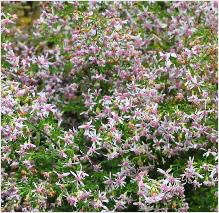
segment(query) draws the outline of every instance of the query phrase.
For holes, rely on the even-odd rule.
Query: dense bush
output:
[[[46,2],[4,2],[2,6],[2,100],[2,116],[1,120],[2,142],[2,211],[213,211],[217,205],[217,2],[153,2]]]

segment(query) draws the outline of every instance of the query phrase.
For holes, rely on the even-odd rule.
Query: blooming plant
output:
[[[183,1],[171,2],[146,1],[142,2],[79,2],[75,1],[63,2],[40,2],[2,2],[2,26],[1,123],[2,141],[1,145],[2,185],[2,211],[214,211],[217,205],[217,40],[217,2],[187,2]]]

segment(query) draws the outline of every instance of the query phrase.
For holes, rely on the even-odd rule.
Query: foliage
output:
[[[158,2],[154,1],[132,2],[43,2],[2,2],[2,73],[1,77],[2,105],[1,129],[2,137],[2,211],[214,211],[217,205],[217,33],[217,2]]]

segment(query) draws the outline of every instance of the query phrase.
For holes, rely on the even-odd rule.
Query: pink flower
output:
[[[114,184],[116,188],[123,187],[125,186],[126,182],[124,181],[126,178],[126,176],[122,177],[119,175],[113,175],[117,177],[115,180]]]
[[[67,202],[72,206],[76,207],[78,201],[77,197],[73,196],[68,196],[67,198]]]
[[[95,209],[99,209],[102,208],[106,210],[107,211],[109,211],[107,207],[98,199],[98,200],[92,202],[92,204]]]
[[[75,173],[71,171],[70,171],[72,175],[73,173],[73,177],[74,176],[77,183],[78,184],[84,186],[83,182],[82,181],[86,176],[90,176],[89,175],[81,170],[80,171],[76,171]]]
[[[90,124],[93,122],[91,121],[89,122],[85,123],[87,124],[81,125],[77,128],[82,129],[84,129],[85,130],[84,135],[89,135],[89,131],[91,130],[95,130],[94,129],[95,126]]]
[[[56,172],[55,172],[57,175],[59,180],[60,180],[70,175],[70,173],[66,173],[60,174]]]
[[[93,143],[100,144],[100,142],[102,139],[100,136],[100,134],[98,134],[97,135],[96,130],[89,132],[88,136],[91,140]]]
[[[89,192],[85,190],[86,191],[79,191],[77,192],[78,196],[78,200],[83,201],[85,200],[90,196],[91,192]]]
[[[59,156],[62,158],[67,158],[67,154],[63,151],[65,150],[60,150],[59,152]]]
[[[108,188],[112,188],[114,184],[114,183],[111,176],[111,171],[109,174],[109,177],[105,176],[104,177],[106,180],[102,183],[104,183],[110,187]]]
[[[96,151],[100,149],[101,148],[96,148],[96,146],[94,142],[90,148],[89,147],[88,153],[87,151],[88,156],[92,156],[94,154],[100,155],[101,154]]]

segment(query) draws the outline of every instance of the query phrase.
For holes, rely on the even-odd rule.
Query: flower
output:
[[[71,173],[72,175],[73,173],[73,177],[74,176],[77,183],[78,184],[84,186],[84,183],[82,181],[86,176],[90,176],[89,175],[81,170],[79,171],[74,172],[70,171]]]
[[[119,174],[117,174],[113,175],[117,177],[116,178],[114,182],[115,187],[117,188],[121,187],[121,188],[125,186],[126,182],[124,181],[126,178],[126,176],[123,176],[123,177]]]
[[[53,172],[56,173],[58,177],[59,180],[62,180],[66,177],[70,175],[70,173],[69,172],[60,174],[55,171]]]
[[[113,188],[114,184],[114,182],[111,175],[111,171],[109,174],[109,177],[105,176],[104,177],[106,180],[102,183],[105,183],[109,188]]]
[[[84,129],[85,130],[84,135],[89,135],[90,134],[90,130],[94,130],[94,125],[91,125],[92,121],[88,122],[86,124],[82,125],[81,125],[77,128],[82,129]]]
[[[76,207],[78,201],[77,197],[73,196],[68,196],[67,198],[67,202],[72,206]]]
[[[100,141],[103,139],[100,137],[100,134],[98,134],[97,135],[96,130],[92,131],[90,131],[87,136],[90,138],[93,143],[100,145]]]

